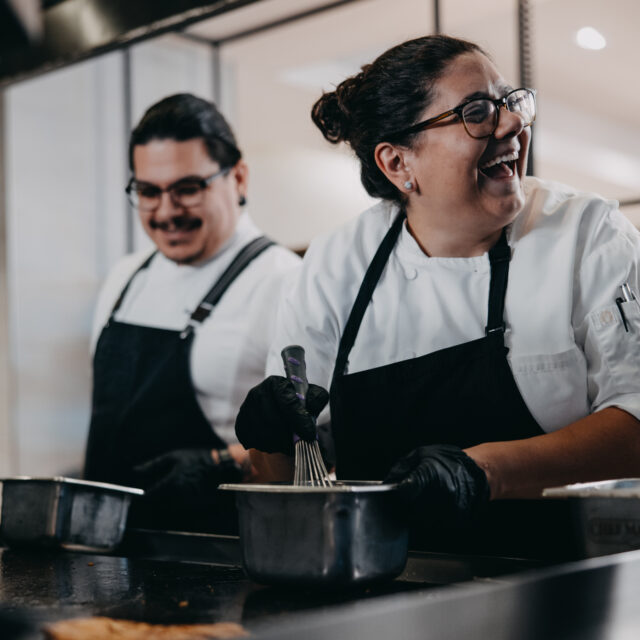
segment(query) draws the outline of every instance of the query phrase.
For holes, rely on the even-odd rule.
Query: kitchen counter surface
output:
[[[260,586],[248,579],[239,565],[238,538],[199,534],[162,533],[139,530],[130,532],[118,554],[102,555],[63,551],[4,549],[0,551],[0,625],[2,613],[20,617],[32,628],[25,640],[41,638],[39,631],[45,623],[73,617],[104,616],[156,623],[240,622],[254,637],[269,639],[342,640],[397,640],[461,638],[593,640],[603,638],[621,640],[640,637],[640,607],[635,606],[640,585],[640,551],[575,562],[553,564],[506,558],[411,552],[405,572],[397,580],[351,591],[321,593],[298,589],[288,590]]]

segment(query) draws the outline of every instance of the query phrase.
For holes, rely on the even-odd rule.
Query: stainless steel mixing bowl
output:
[[[244,567],[251,578],[263,584],[295,584],[311,586],[348,586],[392,578],[400,574],[405,566],[408,548],[408,527],[398,503],[397,486],[372,482],[339,482],[330,487],[309,487],[279,484],[249,484],[221,485],[220,490],[235,491],[239,517],[240,537]]]
[[[40,546],[99,551],[109,551],[119,544],[123,535],[131,498],[145,493],[139,489],[63,477],[36,478],[22,477],[2,478],[2,502],[0,520],[0,539],[9,546]]]

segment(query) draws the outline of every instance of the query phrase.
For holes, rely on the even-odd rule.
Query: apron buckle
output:
[[[181,331],[180,335],[180,339],[186,339],[194,330],[194,324],[190,323]]]
[[[199,305],[191,315],[191,320],[201,323],[209,316],[214,307],[215,306],[211,304],[206,302],[201,302]]]
[[[502,324],[496,327],[491,328],[487,327],[485,329],[485,333],[487,336],[491,334],[493,334],[499,332],[504,334],[506,330],[506,324],[503,322]]]

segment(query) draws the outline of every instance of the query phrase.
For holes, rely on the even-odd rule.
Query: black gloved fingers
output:
[[[419,447],[398,461],[391,469],[385,480],[389,482],[398,482],[401,497],[417,506],[416,515],[438,519],[456,525],[466,526],[489,499],[489,487],[485,473],[462,449],[453,445],[432,445]]]
[[[164,460],[169,460],[172,464],[165,474],[156,476],[155,481],[149,482],[146,488],[146,493],[156,499],[165,498],[169,500],[186,500],[213,492],[219,481],[221,465],[216,464],[213,459],[209,447],[198,447],[174,450],[160,457]],[[164,465],[158,464],[158,468]]]
[[[412,471],[417,467],[420,462],[419,449],[415,449],[396,461],[389,471],[384,479],[384,483],[399,483],[407,479]]]
[[[244,479],[244,471],[241,465],[235,462],[232,464],[228,464],[218,465],[217,482],[218,484],[227,483],[241,483]]]
[[[168,454],[164,454],[141,463],[132,468],[137,482],[148,486],[152,485],[165,476],[169,474],[175,463],[170,451]]]
[[[175,482],[180,475],[191,470],[199,469],[204,470],[215,467],[209,448],[188,448],[169,451],[157,457],[140,464],[133,468],[135,481],[148,491],[156,490],[161,485]]]
[[[314,418],[304,406],[302,401],[298,396],[292,382],[285,378],[277,378],[274,382],[274,397],[283,421],[291,429],[291,438],[295,432],[302,440],[312,441],[316,439],[316,430]]]
[[[282,376],[270,376],[251,389],[241,406],[236,419],[236,434],[241,444],[247,449],[252,448],[269,453],[283,453],[292,456],[294,452],[293,443],[294,434],[307,441],[316,440],[316,430],[314,418],[326,404],[329,393],[316,385],[309,385],[306,406],[301,402],[291,381]]]
[[[254,387],[249,391],[239,410],[236,420],[235,427],[236,434],[241,444],[248,449],[252,448],[269,453],[281,452],[290,455],[294,452],[291,431],[288,427],[277,400],[278,390],[286,379],[281,376],[270,376]]]
[[[329,393],[321,386],[313,384],[309,384],[309,386],[306,397],[306,409],[316,420],[329,401]]]

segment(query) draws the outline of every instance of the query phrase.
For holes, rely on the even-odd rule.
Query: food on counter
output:
[[[205,624],[175,625],[163,625],[114,619],[105,617],[93,617],[65,620],[47,625],[44,629],[45,638],[49,640],[106,640],[207,640],[231,638],[248,637],[248,632],[239,624],[228,622]]]

